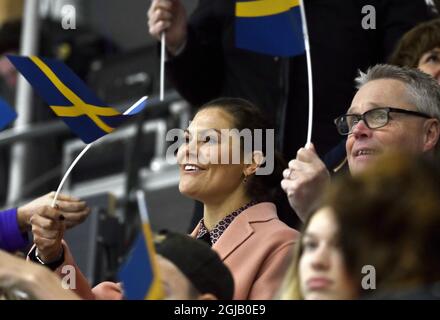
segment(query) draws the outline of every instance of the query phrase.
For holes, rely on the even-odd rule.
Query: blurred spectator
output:
[[[341,135],[347,135],[346,149],[349,171],[353,174],[357,174],[363,171],[384,151],[395,149],[404,150],[425,155],[432,158],[438,158],[440,150],[439,138],[440,134],[440,85],[431,77],[415,69],[386,65],[378,65],[368,70],[367,74],[361,74],[357,81],[359,89],[353,100],[351,105],[346,114],[334,120]],[[287,194],[291,205],[302,220],[319,206],[323,190],[330,181],[329,174],[324,165],[317,155],[313,148],[301,148],[298,152],[297,158],[289,162],[289,168],[283,172],[284,178],[281,183],[284,190]]]
[[[440,171],[437,163],[413,154],[396,152],[385,154],[377,159],[374,164],[358,175],[341,177],[329,189],[323,202],[323,206],[306,221],[301,241],[297,247],[297,255],[288,272],[280,295],[281,299],[351,299],[362,298],[385,299],[440,299],[438,288],[440,281],[440,256],[438,250],[440,243],[438,231],[440,227]]]
[[[194,239],[188,236],[172,232],[161,232],[155,239],[156,252],[158,255],[158,262],[166,299],[179,300],[210,300],[214,299],[229,300],[233,299],[234,287],[234,282],[230,271],[221,260],[218,254],[205,243]]]
[[[362,284],[366,275],[362,271],[365,265],[374,267],[374,278],[370,280],[375,282],[375,290],[365,290],[363,294],[371,294],[371,298],[390,299],[440,299],[440,292],[434,288],[440,284],[440,236],[438,231],[440,227],[440,172],[437,163],[405,153],[398,153],[384,156],[374,166],[352,179],[347,179],[336,184],[331,192],[327,203],[334,211],[337,223],[340,229],[340,247],[344,255],[348,272],[354,276],[356,283]]]
[[[285,300],[338,300],[355,299],[359,297],[359,289],[352,275],[347,271],[345,259],[339,245],[339,229],[332,209],[326,206],[308,217],[303,226],[303,230],[300,241],[296,244],[294,259],[287,273],[278,298]]]

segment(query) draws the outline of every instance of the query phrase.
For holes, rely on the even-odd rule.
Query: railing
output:
[[[189,119],[189,107],[187,103],[181,100],[180,96],[174,91],[168,91],[163,101],[159,101],[158,97],[152,97],[147,108],[144,112],[148,112],[143,123],[144,129],[150,132],[154,131],[156,135],[154,150],[154,157],[150,166],[152,170],[160,171],[165,162],[166,144],[165,136],[168,129],[166,122],[163,117],[170,114],[178,117],[178,125],[188,125],[187,119]],[[5,147],[12,146],[17,143],[28,142],[38,138],[51,137],[68,133],[70,129],[60,120],[55,120],[42,123],[32,124],[5,130],[0,133],[0,149]],[[115,132],[103,139],[102,143],[105,143],[106,139],[120,139],[122,135],[128,134],[130,130],[135,130],[133,123]],[[66,146],[70,145],[69,153],[75,148],[79,148],[85,145],[79,140],[72,142],[67,142]],[[20,198],[7,205],[16,205],[22,203],[26,199]],[[23,188],[33,182],[25,181],[21,188]],[[70,159],[64,158],[64,167]],[[157,120],[148,120],[153,117]]]

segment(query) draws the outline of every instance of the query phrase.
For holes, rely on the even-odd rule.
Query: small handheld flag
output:
[[[16,112],[7,104],[7,102],[0,98],[0,130],[4,129],[7,125],[13,121],[17,116]]]
[[[235,10],[235,42],[237,48],[244,49],[267,55],[286,57],[291,57],[305,53],[307,62],[309,105],[308,128],[306,146],[311,144],[313,120],[313,92],[312,69],[309,38],[304,4],[304,0],[237,0]]]
[[[68,67],[62,62],[52,59],[33,56],[28,57],[8,55],[7,56],[17,69],[28,81],[32,86],[41,96],[50,107],[71,129],[76,134],[87,144],[111,132],[123,122],[142,110],[144,108],[138,108],[135,112],[128,114],[122,114],[115,109],[107,106],[93,94],[81,79]]]
[[[299,0],[255,0],[251,1],[237,0],[235,10],[235,39],[236,47],[264,54],[276,56],[289,57],[303,54],[305,50],[303,31]]]
[[[136,193],[142,224],[142,231],[135,242],[130,256],[119,272],[118,277],[123,283],[124,295],[128,300],[140,300],[145,299],[152,300],[163,299],[164,294],[156,261],[155,252],[152,236],[145,200],[144,192],[140,190]]]
[[[63,177],[58,187],[52,202],[51,206],[54,207],[58,196],[62,188],[70,173],[73,169],[77,163],[83,156],[91,147],[93,145],[93,141],[92,143],[86,145],[84,149],[81,152],[75,159],[69,167]],[[123,115],[131,115],[135,114],[139,112],[145,108],[147,99],[149,97],[145,96],[144,96],[135,103],[135,104],[125,111]]]
[[[134,105],[122,114],[113,108],[107,106],[91,92],[82,80],[69,68],[63,63],[56,60],[34,56],[26,57],[22,56],[6,55],[11,62],[48,104],[57,116],[61,117],[74,133],[78,135],[87,145],[70,166],[64,175],[58,187],[55,195],[52,201],[52,208],[54,206],[60,191],[68,176],[76,164],[91,146],[94,141],[113,131],[126,120],[140,112],[145,108],[147,97],[143,97]]]

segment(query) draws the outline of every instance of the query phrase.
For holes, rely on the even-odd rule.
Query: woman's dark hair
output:
[[[415,27],[403,35],[390,58],[388,63],[399,66],[405,66],[413,68],[417,68],[419,61],[423,54],[437,47],[440,47],[440,19],[435,19],[420,24]]]
[[[262,111],[250,102],[246,100],[238,98],[218,98],[207,103],[200,108],[199,111],[212,108],[223,110],[233,118],[233,127],[240,132],[244,129],[250,129],[254,138],[255,129],[262,129],[262,138],[261,151],[266,157],[266,129],[273,129],[268,119],[269,117],[264,115]],[[280,183],[282,179],[282,172],[287,166],[286,162],[278,151],[274,151],[274,168],[272,174],[264,175],[252,175],[246,184],[246,189],[249,195],[253,200],[260,201],[268,201],[275,202],[279,201],[281,197],[286,198],[286,196],[280,187]],[[252,144],[252,151],[256,151],[254,143]],[[241,147],[243,151],[243,143],[241,140]]]
[[[392,153],[382,157],[378,163],[355,177],[344,177],[334,183],[323,204],[333,209],[339,229],[340,243],[348,271],[361,284],[363,265],[373,265],[376,271],[376,286],[379,292],[385,290],[398,291],[407,289],[413,286],[420,286],[440,281],[440,171],[436,164],[426,159],[403,153]]]

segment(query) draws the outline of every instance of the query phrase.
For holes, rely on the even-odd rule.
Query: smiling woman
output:
[[[254,142],[258,132],[262,132],[265,137],[269,128],[264,117],[259,109],[243,99],[221,98],[204,105],[193,119],[185,134],[185,142],[178,150],[178,160],[180,167],[180,178],[179,189],[184,195],[200,201],[205,205],[203,218],[192,233],[194,237],[204,240],[216,250],[233,275],[235,283],[234,299],[268,299],[272,297],[284,275],[290,256],[292,247],[297,237],[297,232],[286,225],[278,219],[276,207],[273,203],[282,193],[280,186],[283,165],[280,157],[274,154],[270,155],[268,145],[272,143],[263,137],[260,143],[249,144],[238,134],[225,134],[225,129],[236,129],[235,132],[241,132],[246,129],[250,132]],[[257,174],[259,169],[272,161],[274,169],[270,175]],[[239,161],[233,161],[233,153],[240,154]]]

